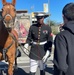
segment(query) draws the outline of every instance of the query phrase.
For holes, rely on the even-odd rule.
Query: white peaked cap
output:
[[[49,15],[44,14],[46,13],[38,13],[34,16],[37,18],[41,18],[44,17],[45,18],[49,16]]]
[[[44,14],[43,13],[39,13],[39,14],[36,15],[38,16],[44,16]]]

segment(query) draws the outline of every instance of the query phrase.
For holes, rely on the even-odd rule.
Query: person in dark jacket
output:
[[[54,42],[55,46],[54,55],[54,75],[74,75],[74,3],[69,3],[67,4],[66,4],[62,11],[63,15],[64,24],[62,28],[64,29],[64,30],[57,34]]]
[[[44,72],[45,67],[44,66],[47,59],[50,55],[52,47],[52,38],[51,33],[52,33],[51,29],[48,25],[44,24],[44,18],[47,17],[43,15],[45,14],[39,13],[36,15],[37,20],[37,24],[35,24],[31,25],[30,30],[29,28],[29,33],[27,38],[26,43],[24,46],[24,50],[26,54],[27,53],[29,52],[27,50],[29,45],[31,44],[31,48],[29,56],[30,58],[30,75],[35,75],[38,65],[40,68],[40,75],[45,75],[45,70]]]

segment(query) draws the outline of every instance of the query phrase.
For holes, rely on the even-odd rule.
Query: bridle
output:
[[[13,17],[12,16],[10,13],[10,10],[7,10],[5,14],[4,15],[3,17],[2,15],[2,19],[4,24],[6,28],[14,28],[15,19],[16,15]],[[10,17],[11,20],[8,22],[5,20],[5,17],[8,17],[6,16]],[[2,14],[3,12],[3,8],[6,6],[4,5],[2,9]],[[14,9],[15,14],[16,13],[16,9]],[[15,5],[10,4],[13,6]]]

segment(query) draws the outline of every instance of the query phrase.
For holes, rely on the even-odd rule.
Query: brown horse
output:
[[[7,3],[6,0],[2,0],[3,5],[2,12],[2,20],[0,22],[0,60],[4,60],[8,61],[9,65],[8,66],[8,75],[13,75],[13,70],[14,70],[13,66],[16,56],[16,51],[17,45],[18,45],[16,40],[18,39],[18,35],[16,31],[14,29],[14,23],[16,14],[15,5],[16,1],[14,0],[12,0],[12,3]]]

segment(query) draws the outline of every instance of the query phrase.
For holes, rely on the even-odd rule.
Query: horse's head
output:
[[[6,27],[12,27],[14,24],[16,13],[15,6],[16,0],[12,0],[12,3],[9,3],[5,1],[7,0],[2,0],[3,7],[2,10],[2,14],[3,22],[4,22]]]

